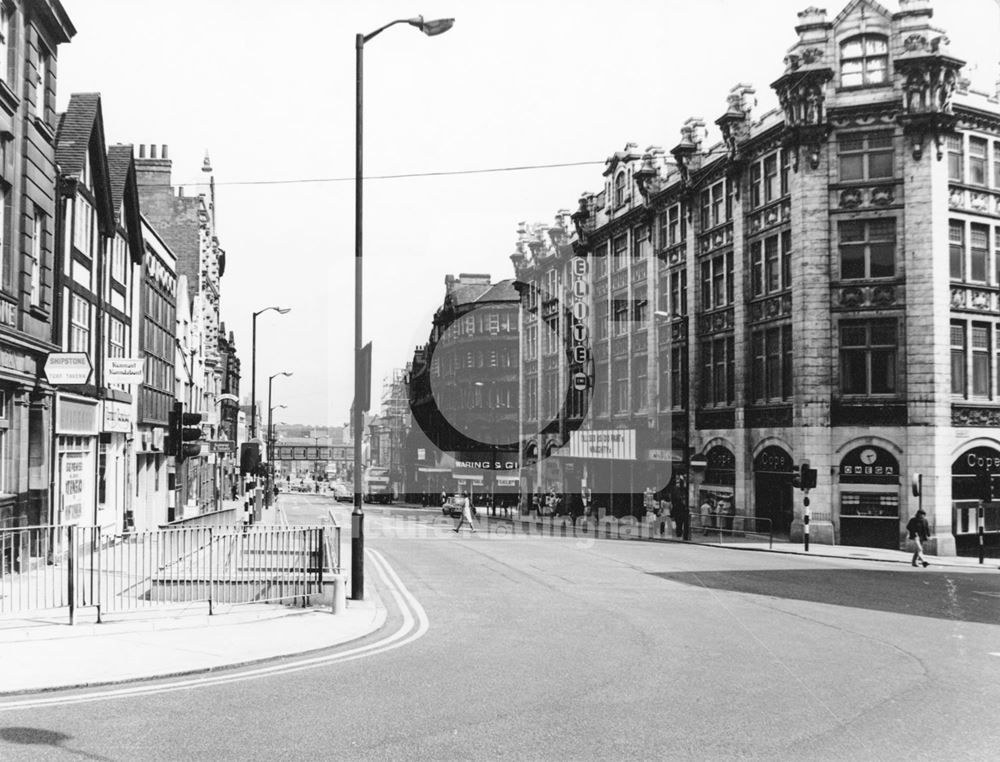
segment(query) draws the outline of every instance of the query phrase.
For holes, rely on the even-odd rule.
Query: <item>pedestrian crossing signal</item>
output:
[[[187,458],[197,456],[201,451],[201,444],[197,441],[202,438],[202,432],[200,426],[202,415],[198,413],[184,412],[183,403],[175,402],[173,408],[168,415],[168,437],[166,445],[166,453],[175,457],[178,463]]]

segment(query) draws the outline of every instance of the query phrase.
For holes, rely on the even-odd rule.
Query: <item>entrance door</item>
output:
[[[793,500],[792,474],[794,466],[790,455],[779,447],[771,446],[764,449],[754,460],[755,510],[756,517],[769,520],[773,534],[789,535],[794,513]],[[764,532],[768,529],[767,522],[761,521],[755,529]]]

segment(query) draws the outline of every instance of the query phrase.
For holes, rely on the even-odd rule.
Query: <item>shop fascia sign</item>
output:
[[[635,429],[630,430],[576,430],[571,432],[568,457],[626,460],[635,460],[636,442]]]
[[[505,470],[515,470],[519,467],[517,461],[508,461],[470,460],[455,460],[454,468],[463,469]]]
[[[47,356],[44,367],[45,376],[50,383],[55,385],[66,384],[86,384],[90,379],[92,372],[92,367],[88,353],[79,352],[68,352],[64,353],[51,353]]]
[[[126,385],[144,383],[144,358],[127,358],[117,357],[107,359],[107,364],[105,370],[105,383]]]

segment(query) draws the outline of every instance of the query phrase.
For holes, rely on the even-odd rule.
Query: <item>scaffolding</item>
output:
[[[407,489],[404,451],[411,423],[408,388],[412,364],[408,362],[404,368],[395,368],[384,378],[381,397],[381,408],[379,416],[380,429],[378,462],[389,469],[390,476],[397,494],[405,493]]]

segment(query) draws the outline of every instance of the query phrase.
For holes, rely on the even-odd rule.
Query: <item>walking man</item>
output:
[[[462,512],[458,522],[453,531],[458,533],[464,523],[468,523],[473,534],[477,531],[473,521],[471,500],[466,492],[460,492],[460,503],[462,508]]]
[[[925,516],[925,512],[921,507],[909,521],[906,526],[910,540],[914,543],[915,547],[911,563],[915,568],[919,561],[925,569],[929,564],[924,558],[922,551],[924,542],[929,538],[930,532],[930,528]]]

